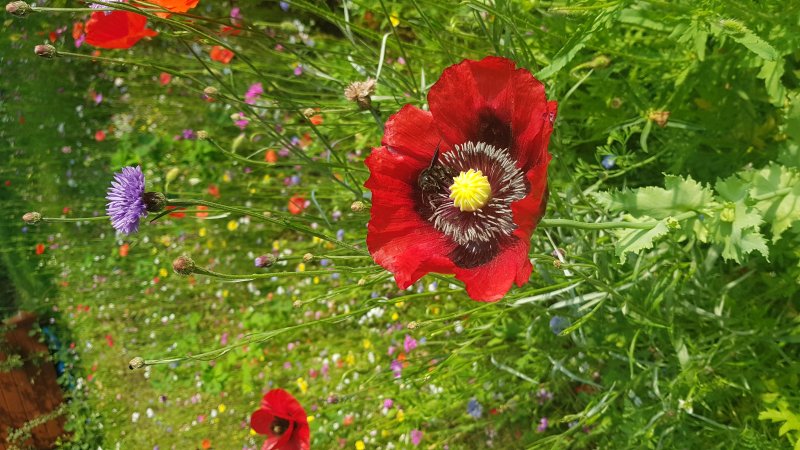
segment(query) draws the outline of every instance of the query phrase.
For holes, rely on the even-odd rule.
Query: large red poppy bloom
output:
[[[252,414],[250,424],[252,429],[258,433],[267,435],[268,437],[261,450],[310,450],[310,432],[305,410],[293,396],[283,389],[273,389],[263,396],[260,408]]]
[[[505,58],[488,57],[480,61],[466,60],[445,70],[428,94],[429,112],[407,104],[387,121],[381,147],[373,149],[366,162],[371,174],[365,185],[372,191],[371,219],[368,225],[367,246],[376,262],[393,273],[399,287],[405,289],[428,272],[451,274],[465,283],[468,295],[475,300],[496,301],[503,297],[514,281],[519,287],[529,279],[532,269],[528,256],[530,235],[544,213],[547,200],[547,167],[551,157],[547,150],[558,104],[546,100],[544,86],[525,69],[517,69],[513,62]]]
[[[131,47],[144,37],[155,37],[158,33],[146,27],[146,17],[132,12],[116,10],[109,12],[98,11],[93,13],[85,27],[86,43],[96,47],[111,49],[125,49]]]

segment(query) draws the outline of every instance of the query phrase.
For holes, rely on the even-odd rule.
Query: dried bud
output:
[[[351,205],[351,210],[356,213],[363,212],[366,208],[365,204],[361,201],[354,201]]]
[[[316,111],[314,109],[310,108],[307,108],[302,112],[305,118],[309,119],[316,114]]]
[[[295,300],[293,303],[293,307],[298,309],[302,307],[303,306],[303,302],[300,300]]]
[[[416,321],[412,321],[407,324],[407,328],[410,330],[412,330],[416,329],[419,325]]]
[[[135,357],[130,361],[129,365],[129,369],[132,370],[141,368],[145,366],[145,362],[143,358],[141,357]]]
[[[208,139],[209,136],[207,131],[203,130],[199,130],[196,134],[198,139],[200,140],[204,140]]]
[[[212,86],[207,86],[209,87],[204,88],[203,92],[206,96],[210,97],[214,97],[218,93],[218,89]]]
[[[174,272],[180,275],[188,276],[193,273],[196,267],[195,262],[190,257],[186,255],[182,255],[177,258],[173,261],[173,268]]]
[[[276,262],[276,257],[271,254],[265,254],[254,259],[254,263],[256,267],[263,268],[272,266]]]
[[[307,263],[311,262],[314,258],[314,255],[310,253],[306,253],[303,257],[303,262]]]
[[[28,212],[23,215],[22,220],[26,223],[31,225],[36,224],[41,221],[42,217],[40,213],[36,212]]]
[[[6,11],[10,14],[19,17],[23,17],[33,11],[31,7],[28,3],[21,1],[14,1],[6,4]]]
[[[52,58],[56,56],[57,52],[55,47],[49,44],[35,45],[34,51],[36,55],[45,58]]]
[[[659,127],[664,128],[668,121],[670,115],[670,111],[650,111],[648,118],[656,123]]]
[[[158,192],[145,192],[142,197],[143,201],[148,212],[157,212],[161,211],[165,208],[167,204],[167,200],[166,196],[162,193]]]
[[[358,81],[353,82],[344,90],[344,94],[347,100],[358,104],[361,109],[369,109],[371,106],[371,95],[374,93],[376,85],[376,80],[369,78],[363,82]]]

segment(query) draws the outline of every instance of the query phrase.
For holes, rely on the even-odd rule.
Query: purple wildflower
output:
[[[294,70],[293,72],[295,76],[299,76],[303,74],[303,66],[301,65],[297,65]]]
[[[263,85],[259,82],[260,83],[255,83],[250,86],[245,94],[245,103],[250,104],[255,104],[256,100],[264,93]]]
[[[547,417],[542,417],[536,430],[537,432],[542,433],[546,431],[549,425],[549,421],[548,421]]]
[[[188,140],[192,140],[196,139],[196,133],[191,129],[184,129],[182,132],[182,138]]]
[[[123,167],[121,172],[115,174],[115,179],[107,192],[106,198],[109,202],[106,210],[115,229],[123,233],[128,234],[138,231],[140,218],[147,216],[146,206],[143,197],[145,186],[145,178],[140,166],[134,167]]]
[[[417,347],[417,342],[414,338],[407,334],[405,335],[404,344],[404,349],[406,353],[409,353]]]
[[[396,359],[391,362],[390,367],[393,373],[394,378],[401,378],[402,376],[402,363]]]
[[[284,11],[288,11],[290,6],[288,2],[284,1],[280,1],[279,4],[280,8]]]
[[[384,400],[383,404],[383,408],[387,409],[391,409],[393,407],[394,403],[392,399],[388,398]]]
[[[553,399],[553,393],[544,388],[542,388],[537,392],[537,396],[539,400],[539,403],[542,404]]]
[[[469,415],[476,419],[481,418],[483,410],[482,405],[474,398],[469,400],[467,407],[467,411]]]
[[[419,430],[415,429],[410,432],[411,442],[412,440],[413,445],[417,446],[419,445],[421,441],[423,436],[423,432]]]

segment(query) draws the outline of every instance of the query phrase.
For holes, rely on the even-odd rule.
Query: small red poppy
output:
[[[265,394],[262,399],[260,408],[252,414],[250,422],[251,428],[258,433],[267,435],[268,437],[261,450],[310,450],[310,431],[305,410],[293,396],[283,389],[273,389]]]
[[[36,255],[42,255],[45,251],[45,245],[41,243],[40,243],[35,246],[35,251]]]
[[[150,0],[150,3],[160,6],[172,12],[185,12],[195,7],[199,2],[199,0]]]
[[[155,37],[158,33],[146,27],[147,18],[139,14],[117,10],[109,13],[101,11],[93,13],[85,27],[86,43],[96,47],[111,49],[125,49],[131,47],[144,37]]]
[[[503,297],[514,282],[519,286],[528,281],[533,268],[528,257],[530,235],[544,213],[547,200],[547,167],[551,157],[547,148],[558,104],[546,100],[544,87],[528,70],[516,68],[514,62],[501,57],[488,57],[480,61],[467,60],[446,69],[428,93],[429,112],[408,104],[387,120],[381,147],[373,149],[366,162],[371,174],[365,185],[372,191],[371,219],[368,225],[367,246],[376,262],[393,273],[399,287],[405,289],[429,272],[452,274],[465,283],[468,295],[478,301],[496,301]]]
[[[288,205],[288,209],[290,213],[294,215],[298,215],[302,213],[306,206],[306,202],[305,198],[299,195],[293,195],[289,200]]]
[[[159,80],[161,85],[163,86],[169,84],[172,78],[172,75],[166,72],[161,72],[159,76]]]
[[[213,46],[210,52],[211,59],[220,62],[224,64],[229,64],[232,59],[235,55],[232,51],[220,46]]]

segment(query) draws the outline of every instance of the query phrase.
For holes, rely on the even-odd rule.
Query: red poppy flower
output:
[[[45,251],[45,245],[41,243],[40,243],[35,246],[35,251],[36,255],[42,255]]]
[[[159,80],[161,85],[163,86],[169,84],[172,78],[172,75],[166,72],[161,72],[159,76]]]
[[[306,201],[304,197],[299,195],[294,195],[289,199],[288,204],[288,209],[290,213],[294,215],[298,215],[302,213],[306,206]]]
[[[109,13],[101,11],[93,13],[85,27],[86,43],[97,47],[111,49],[123,49],[131,47],[144,37],[155,37],[158,33],[146,27],[146,17],[141,15],[125,11],[116,10]]]
[[[372,191],[371,219],[368,225],[367,246],[376,262],[393,273],[399,287],[405,289],[428,272],[452,274],[465,283],[468,295],[476,301],[497,301],[515,284],[520,286],[529,280],[532,269],[528,256],[530,235],[544,213],[547,200],[547,168],[550,158],[547,148],[558,104],[546,100],[544,86],[525,69],[517,69],[513,62],[505,58],[488,57],[480,61],[466,60],[445,70],[428,94],[429,112],[407,105],[387,120],[381,147],[374,149],[365,162],[372,174],[364,185]]]
[[[199,0],[150,0],[150,3],[160,6],[172,12],[185,12],[195,7],[199,2]],[[163,13],[158,14],[162,15]]]
[[[213,46],[210,52],[211,59],[220,62],[224,64],[229,64],[232,59],[235,55],[232,51],[220,46]]]
[[[283,389],[275,389],[268,392],[263,396],[260,408],[252,414],[250,422],[251,428],[258,433],[267,435],[268,437],[261,450],[310,450],[310,432],[305,410],[294,397]]]

